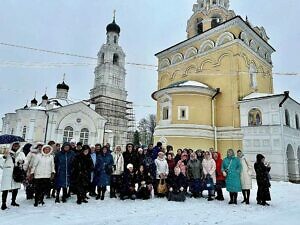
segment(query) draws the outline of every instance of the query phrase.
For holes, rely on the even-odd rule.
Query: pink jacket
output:
[[[210,157],[208,160],[204,158],[202,162],[203,170],[204,175],[210,174],[212,178],[214,183],[216,183],[216,172],[215,174],[216,168],[216,164],[214,160]]]

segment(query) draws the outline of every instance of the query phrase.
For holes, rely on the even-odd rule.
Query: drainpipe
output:
[[[284,127],[283,122],[284,124],[283,118],[283,114],[284,116],[282,105],[283,107],[283,105],[289,97],[289,91],[285,91],[284,93],[284,97],[282,101],[280,102],[279,107],[280,116],[281,132],[281,136],[282,142],[281,140],[282,150],[284,150],[284,156],[283,154],[284,162],[284,173],[286,177],[287,175],[287,180],[285,181],[289,181],[289,178],[287,168],[287,157],[285,148],[284,143]]]
[[[48,115],[47,111],[45,111],[46,117],[47,117],[46,122],[45,134],[44,138],[44,142],[46,145],[47,137],[48,128],[49,118],[49,113]]]
[[[211,105],[212,109],[212,124],[214,131],[214,148],[217,152],[217,129],[215,123],[215,100],[217,96],[220,92],[220,88],[218,88],[217,87],[216,92],[212,97],[212,105],[211,103],[212,107]]]

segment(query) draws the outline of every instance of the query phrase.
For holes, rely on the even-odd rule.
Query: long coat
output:
[[[55,159],[54,157],[56,176],[55,182],[56,184],[56,188],[65,188],[69,186],[70,186],[71,176],[72,163],[74,159],[76,154],[72,151],[70,150],[66,152],[62,150],[56,154]]]
[[[109,172],[110,169],[112,172],[112,167],[114,163],[112,155],[109,153],[105,153],[107,154],[101,154],[97,155],[96,163],[95,167],[95,171],[94,184],[97,186],[106,186],[110,184],[110,178],[111,174]]]
[[[44,151],[43,151],[45,147],[49,147],[51,146],[44,146],[41,152],[34,157],[34,161],[33,161],[30,173],[33,174],[35,179],[40,179],[44,178],[49,179],[53,173],[55,173],[54,159],[52,153],[52,147],[51,150],[47,155]]]
[[[252,168],[246,158],[243,156],[244,157],[240,158],[241,167],[241,171],[240,176],[242,190],[247,190],[252,189],[252,183],[251,172]]]
[[[216,178],[217,182],[219,181],[223,181],[223,182],[225,181],[225,177],[223,176],[222,169],[222,163],[223,161],[221,157],[221,153],[219,152],[217,152],[218,156],[219,157],[215,160],[216,164]]]
[[[121,175],[124,171],[124,159],[122,153],[113,152],[112,155],[114,163],[114,168],[112,176],[113,175]]]
[[[124,170],[126,170],[128,164],[132,164],[134,168],[134,170],[137,170],[138,168],[138,160],[137,153],[135,151],[129,152],[130,151],[126,151],[123,153],[124,163]]]
[[[17,165],[18,162],[24,162],[20,164],[23,165],[25,161],[26,158],[24,153],[23,153],[21,148],[16,152],[11,151],[10,150],[9,155],[3,157],[3,170],[1,186],[1,191],[9,190],[20,189],[21,187],[21,183],[18,183],[14,181],[13,176],[13,170],[15,165]],[[12,156],[13,157],[15,158],[15,164],[13,162]]]
[[[226,182],[226,190],[229,192],[240,192],[241,190],[241,183],[240,179],[241,165],[239,159],[235,157],[227,157],[223,160],[222,167],[222,172],[225,171],[227,171]]]
[[[203,172],[205,176],[209,174],[213,180],[214,184],[216,184],[216,164],[214,160],[210,157],[211,158],[207,159],[204,158],[202,162],[203,170]]]
[[[258,187],[257,196],[257,200],[258,202],[263,201],[270,201],[271,199],[270,193],[269,189],[271,186],[269,178],[269,172],[271,168],[270,167],[266,167],[262,162],[257,162],[254,164],[254,168],[256,173],[256,178]]]

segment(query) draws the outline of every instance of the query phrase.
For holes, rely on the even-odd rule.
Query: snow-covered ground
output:
[[[183,203],[168,202],[166,199],[153,199],[145,201],[139,200],[133,201],[129,200],[123,201],[107,198],[103,201],[90,200],[88,204],[77,205],[75,195],[67,203],[55,204],[54,199],[46,200],[46,204],[37,208],[33,208],[33,202],[26,200],[24,190],[20,191],[17,201],[21,206],[18,208],[10,207],[10,209],[3,211],[0,210],[0,225],[33,225],[37,224],[46,225],[140,225],[157,225],[161,224],[168,225],[189,225],[214,224],[235,225],[239,224],[254,225],[264,225],[268,224],[275,225],[281,225],[285,224],[292,225],[300,223],[300,185],[293,184],[282,182],[272,182],[272,187],[271,191],[272,199],[271,206],[267,207],[256,205],[255,197],[256,195],[256,184],[251,193],[251,205],[245,205],[239,204],[236,206],[228,205],[228,192],[225,193],[226,201],[222,202],[216,201],[209,202],[204,199],[188,199]],[[2,176],[2,171],[0,168],[0,180]],[[10,203],[10,194],[7,202]],[[241,193],[238,200],[241,201]],[[253,181],[254,185],[257,182]]]

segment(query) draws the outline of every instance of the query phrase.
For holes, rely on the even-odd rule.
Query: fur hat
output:
[[[133,168],[133,164],[129,163],[128,165],[127,163],[127,169],[132,168]]]

